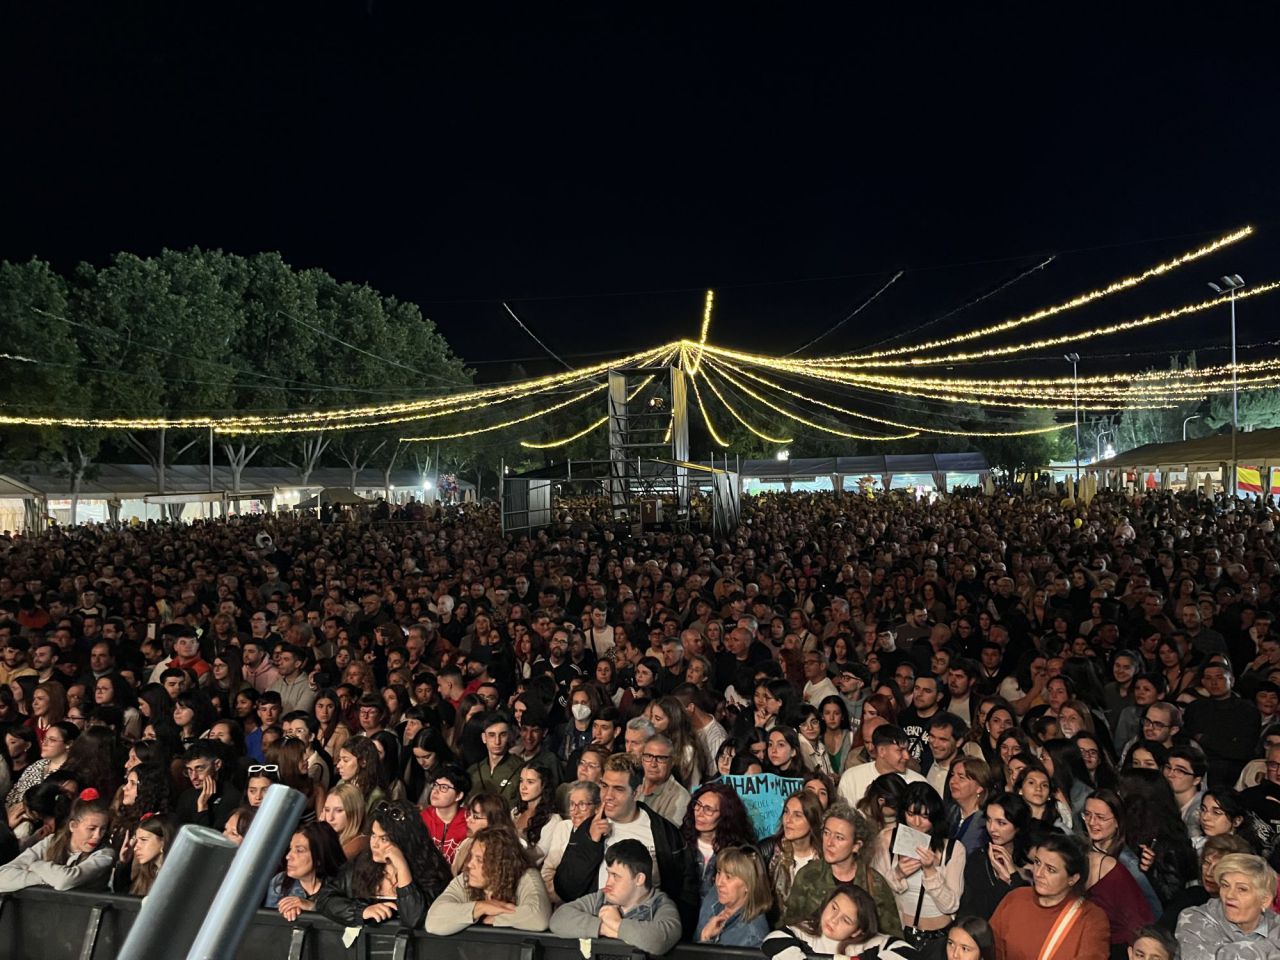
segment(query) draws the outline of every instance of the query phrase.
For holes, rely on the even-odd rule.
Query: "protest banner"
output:
[[[721,779],[738,794],[744,804],[758,840],[773,835],[778,831],[783,807],[788,796],[802,788],[804,780],[797,778],[787,778],[771,772],[752,775],[725,776]]]

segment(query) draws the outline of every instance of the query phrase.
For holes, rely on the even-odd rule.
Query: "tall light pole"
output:
[[[1193,420],[1202,418],[1202,415],[1193,415],[1183,419],[1183,441],[1187,441],[1187,430],[1189,422]]]
[[[1239,274],[1221,276],[1220,281],[1208,283],[1215,293],[1221,294],[1226,291],[1230,292],[1231,334],[1231,355],[1233,398],[1233,410],[1231,440],[1231,457],[1229,485],[1229,497],[1234,498],[1237,493],[1237,449],[1238,415],[1236,318],[1235,313],[1236,292],[1246,284]]]
[[[1078,388],[1078,365],[1080,358],[1078,353],[1073,352],[1065,355],[1064,359],[1073,365],[1074,422],[1075,428],[1075,472],[1077,484],[1081,475],[1079,405]]]

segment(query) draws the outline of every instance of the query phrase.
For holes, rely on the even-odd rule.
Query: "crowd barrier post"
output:
[[[216,830],[187,824],[180,830],[150,893],[143,901],[140,911],[118,956],[118,960],[166,960],[184,955],[194,941],[200,925],[237,850],[235,844]]]
[[[268,788],[251,826],[229,867],[190,949],[186,960],[232,960],[257,910],[263,903],[268,885],[300,818],[307,798],[301,793],[282,784],[274,784]]]

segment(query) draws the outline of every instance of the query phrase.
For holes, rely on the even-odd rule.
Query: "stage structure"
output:
[[[689,461],[688,376],[681,367],[668,364],[630,366],[609,371],[606,416],[609,433],[608,460],[571,460],[555,471],[538,470],[535,476],[503,477],[502,518],[503,532],[539,529],[556,523],[556,495],[601,497],[607,505],[608,519],[616,529],[708,530],[725,537],[736,528],[739,511],[740,479],[738,472],[712,466]]]
[[[687,376],[677,365],[661,366],[639,366],[610,370],[608,377],[609,472],[607,488],[613,522],[626,524],[669,523],[677,527],[688,526],[689,514]],[[674,516],[664,516],[667,510],[674,511]]]

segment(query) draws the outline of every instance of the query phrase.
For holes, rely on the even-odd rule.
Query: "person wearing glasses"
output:
[[[512,806],[518,798],[519,781],[518,773],[522,765],[521,759],[510,752],[512,731],[511,719],[504,713],[497,710],[486,713],[481,721],[481,738],[486,754],[468,770],[474,790],[499,794]]]
[[[565,799],[560,808],[568,810],[569,819],[561,818],[544,832],[539,845],[547,850],[540,869],[552,903],[557,905],[560,901],[554,890],[555,873],[562,859],[573,832],[585,822],[594,816],[600,805],[600,790],[598,781],[582,780],[564,785]]]
[[[601,806],[596,815],[575,829],[555,877],[555,891],[563,902],[569,902],[597,890],[608,881],[603,859],[608,846],[625,839],[636,839],[642,842],[654,858],[654,883],[676,902],[682,913],[682,922],[686,933],[692,934],[699,897],[699,879],[690,848],[678,828],[640,803],[637,793],[644,779],[642,764],[629,754],[616,754],[607,760],[600,784]]]
[[[690,801],[690,793],[673,777],[674,759],[674,746],[671,740],[664,735],[658,734],[649,738],[640,749],[640,757],[645,777],[638,793],[638,799],[643,800],[647,808],[677,826],[683,823]]]
[[[1138,858],[1126,842],[1124,809],[1120,797],[1110,789],[1093,792],[1086,801],[1082,815],[1090,846],[1088,854],[1088,873],[1086,883],[1089,899],[1103,909],[1110,923],[1112,951],[1130,943],[1138,930],[1154,921],[1163,912],[1163,906],[1141,869]]]
[[[217,741],[205,739],[199,741],[188,749],[183,758],[185,772],[191,786],[179,796],[176,806],[176,813],[182,824],[193,824],[223,830],[231,813],[241,804],[241,794],[226,774],[224,766],[224,745]]]
[[[429,787],[429,804],[422,809],[421,816],[428,831],[447,861],[452,865],[458,849],[468,835],[467,818],[462,809],[462,801],[471,788],[470,778],[462,767],[453,762],[441,767]]]
[[[1204,793],[1207,770],[1207,757],[1195,742],[1173,746],[1162,768],[1162,772],[1172,791],[1182,820],[1193,840],[1200,835],[1199,813]]]
[[[652,956],[659,956],[669,951],[680,941],[682,930],[679,909],[663,892],[654,888],[650,880],[654,865],[649,852],[638,840],[625,840],[612,845],[604,856],[608,879],[602,889],[561,906],[550,918],[550,932],[557,936],[572,939],[592,939],[600,937],[617,939]]]
[[[369,850],[348,863],[333,884],[325,884],[316,897],[315,909],[329,919],[348,927],[390,922],[404,929],[416,929],[422,925],[428,907],[443,892],[450,879],[449,867],[427,830],[416,807],[405,801],[382,802],[371,813]]]

